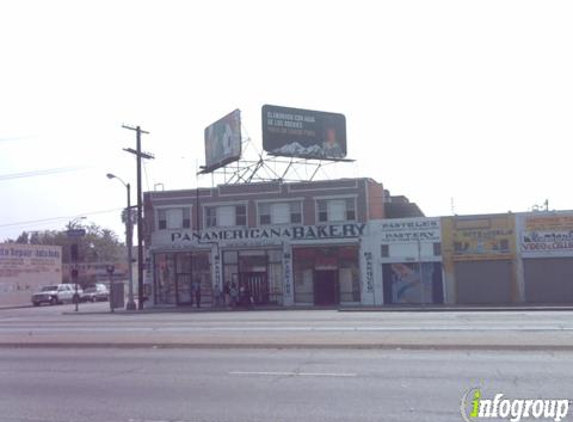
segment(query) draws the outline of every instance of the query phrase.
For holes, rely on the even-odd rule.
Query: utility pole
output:
[[[141,168],[141,158],[154,159],[153,155],[141,152],[141,134],[149,134],[149,132],[142,130],[139,125],[135,127],[124,125],[122,125],[122,128],[135,131],[136,133],[136,150],[129,148],[125,148],[124,150],[133,154],[136,155],[137,160],[137,227],[138,249],[138,309],[143,310],[143,273],[144,269],[143,262],[143,244],[142,221],[142,191]]]

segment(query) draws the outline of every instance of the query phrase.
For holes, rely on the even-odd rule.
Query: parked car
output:
[[[37,292],[33,294],[31,300],[34,306],[38,306],[43,303],[47,303],[53,305],[63,303],[73,303],[76,297],[81,298],[83,292],[80,286],[77,286],[77,291],[75,285],[71,284],[59,284],[57,285],[52,285],[44,286]]]
[[[87,287],[83,290],[82,301],[89,301],[93,302],[98,301],[109,301],[109,290],[104,284],[98,283]]]

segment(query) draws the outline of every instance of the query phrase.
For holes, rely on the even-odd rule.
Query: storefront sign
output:
[[[550,255],[561,254],[570,255],[573,251],[573,214],[564,215],[551,215],[541,216],[537,215],[524,218],[522,227],[525,229],[520,234],[521,246],[521,252],[525,255]]]
[[[309,226],[258,228],[230,229],[209,230],[200,232],[182,231],[170,232],[170,243],[174,244],[192,242],[220,242],[220,243],[241,241],[248,243],[264,240],[305,240],[328,239],[353,238],[363,236],[365,233],[366,224],[362,223],[350,223],[346,224],[340,224]]]
[[[289,297],[292,295],[291,290],[291,254],[289,253],[284,253],[283,258],[284,280],[284,282],[285,296]]]
[[[372,293],[373,291],[373,283],[374,279],[373,272],[373,254],[370,252],[365,252],[364,254],[366,271],[365,272],[366,288],[366,292],[368,293]]]
[[[475,260],[508,259],[515,255],[516,245],[515,224],[514,215],[500,215],[468,217],[445,217],[442,223],[444,230],[443,250],[445,259],[462,260]]]
[[[379,224],[378,236],[382,242],[410,242],[415,241],[440,242],[441,238],[441,232],[439,219],[435,218],[429,218],[417,219],[397,219],[393,221],[383,222]]]
[[[573,251],[573,231],[545,231],[543,232],[528,232],[522,233],[522,242],[521,247],[523,253],[532,252],[549,252],[553,251],[557,252],[564,251]]]

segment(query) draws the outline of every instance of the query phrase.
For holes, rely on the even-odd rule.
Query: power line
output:
[[[3,224],[0,224],[0,228],[19,226],[25,226],[35,224],[39,224],[60,221],[66,221],[76,217],[79,215],[95,215],[121,211],[124,209],[122,208],[116,208],[112,209],[96,211],[83,213],[79,213],[72,216],[68,216],[54,217],[43,219],[26,221]]]
[[[42,176],[66,172],[76,171],[81,170],[88,167],[72,166],[70,167],[64,167],[49,169],[39,170],[27,172],[10,174],[0,175],[0,181],[5,180]]]

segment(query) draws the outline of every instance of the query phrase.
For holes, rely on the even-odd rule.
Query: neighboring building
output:
[[[521,295],[516,276],[517,261],[515,221],[515,214],[500,214],[446,217],[442,218],[442,248],[445,277],[446,296],[449,302],[459,304],[507,304],[521,301]]]
[[[389,219],[370,222],[369,240],[375,253],[376,280],[382,279],[382,298],[378,298],[376,303],[393,304],[439,304],[444,302],[444,293],[441,248],[441,226],[439,218],[424,218]]]
[[[29,303],[31,296],[41,285],[58,284],[62,282],[62,250],[60,246],[48,246],[7,243],[1,243],[0,248],[0,305],[11,305]]]
[[[366,178],[325,181],[288,183],[271,182],[251,184],[224,185],[211,189],[151,192],[145,193],[145,207],[148,249],[151,268],[152,304],[184,305],[192,302],[190,287],[193,280],[200,283],[203,303],[210,304],[226,285],[245,286],[251,291],[256,304],[300,305],[372,304],[380,301],[375,299],[374,256],[367,240],[369,236],[369,222],[383,220],[385,216],[384,190],[381,184]]]
[[[569,211],[561,212],[537,212],[517,214],[517,224],[519,251],[522,259],[518,268],[518,276],[522,287],[524,301],[533,304],[573,304],[573,212]]]

